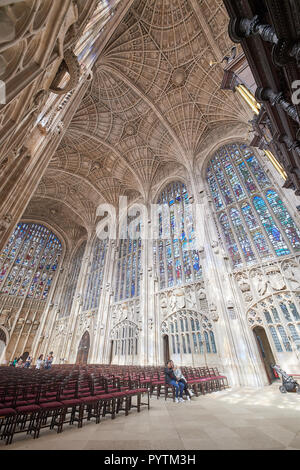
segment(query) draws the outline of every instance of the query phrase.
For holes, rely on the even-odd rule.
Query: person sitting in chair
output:
[[[175,400],[177,403],[180,402],[184,402],[183,398],[182,396],[185,385],[184,386],[183,382],[178,381],[174,372],[174,366],[173,361],[169,360],[167,363],[167,366],[164,371],[165,373],[165,377],[166,383],[175,387],[175,392],[176,396]],[[178,392],[180,396],[178,397]]]
[[[187,381],[183,374],[182,373],[181,369],[176,364],[174,373],[179,384],[179,382],[182,382],[184,385],[184,390],[188,401],[189,401],[193,394],[191,390],[189,390]]]

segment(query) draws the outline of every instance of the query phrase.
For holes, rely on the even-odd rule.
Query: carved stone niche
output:
[[[211,320],[212,320],[216,322],[218,321],[219,317],[218,313],[217,312],[217,308],[215,304],[213,303],[211,303],[209,307],[210,316]]]
[[[235,279],[239,286],[239,288],[243,296],[245,302],[250,302],[253,300],[253,296],[251,292],[251,288],[249,280],[247,274],[243,272],[241,272],[236,274]]]
[[[268,281],[273,290],[276,291],[283,290],[286,286],[286,284],[281,274],[280,270],[278,266],[271,266],[266,269],[266,273]]]
[[[12,221],[12,215],[8,214],[5,214],[0,220],[0,233],[5,232],[7,229],[8,231],[9,226]]]
[[[253,281],[254,286],[258,297],[261,297],[268,293],[269,287],[269,281],[267,277],[264,272],[260,269],[255,269],[251,271],[250,276]]]
[[[289,260],[282,263],[282,271],[285,279],[289,285],[291,290],[299,290],[300,288],[300,271],[299,266],[296,261],[292,260]]]

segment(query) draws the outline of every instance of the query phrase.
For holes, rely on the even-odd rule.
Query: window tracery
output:
[[[87,279],[84,295],[83,311],[98,309],[99,304],[100,296],[103,279],[104,271],[107,249],[107,240],[103,240],[96,238],[93,246],[92,255],[92,260],[89,273]]]
[[[236,267],[266,259],[288,255],[300,249],[300,231],[284,204],[279,195],[274,189],[270,180],[253,151],[244,144],[234,144],[222,146],[214,155],[207,169],[207,180],[214,203],[217,216],[233,266]]]
[[[57,270],[62,252],[62,244],[58,237],[46,227],[40,224],[34,223],[19,223],[6,246],[0,255],[0,293],[20,297],[24,297],[41,300],[46,300],[48,296],[51,286]]]
[[[199,254],[195,247],[195,234],[192,210],[186,185],[178,181],[168,184],[160,194],[158,198],[157,202],[160,207],[158,217],[158,235],[159,239],[154,242],[154,257],[155,263],[159,277],[159,283],[160,289],[163,289],[198,281],[202,278],[202,269],[200,265]]]
[[[216,344],[213,329],[213,325],[210,319],[206,316],[195,311],[187,310],[180,310],[167,317],[162,324],[162,332],[168,334],[170,339],[170,350],[172,354],[181,356],[187,354],[195,355],[210,354],[216,354],[217,352]]]

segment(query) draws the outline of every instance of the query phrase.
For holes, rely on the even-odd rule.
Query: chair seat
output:
[[[126,397],[127,393],[128,392],[115,392],[117,393],[113,393],[112,395],[117,398],[119,398]]]
[[[42,408],[38,405],[28,405],[26,406],[20,406],[16,407],[16,411],[19,413],[23,413],[21,414],[28,413],[38,411]]]
[[[12,416],[16,415],[16,411],[14,409],[10,408],[4,408],[0,410],[0,419],[8,416]]]
[[[110,394],[100,394],[102,395],[98,395],[98,399],[101,400],[105,400],[114,398],[114,395]]]
[[[91,403],[99,401],[99,397],[95,395],[93,396],[91,396],[80,398],[80,402],[83,403]]]
[[[44,403],[40,404],[40,407],[43,409],[54,409],[63,407],[63,404],[60,402],[54,401],[52,402]]]
[[[81,404],[83,402],[79,399],[77,399],[73,398],[75,399],[62,400],[62,404],[65,406],[76,406]]]
[[[21,401],[16,401],[14,408],[20,407],[23,406],[27,406],[27,405],[31,404],[29,400],[19,400]]]

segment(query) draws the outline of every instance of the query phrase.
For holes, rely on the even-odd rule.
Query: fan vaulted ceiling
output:
[[[94,224],[97,205],[104,201],[117,205],[119,196],[125,195],[131,200],[149,201],[153,191],[169,175],[187,174],[193,170],[196,159],[207,136],[218,127],[230,123],[247,123],[249,116],[234,93],[219,89],[224,74],[221,64],[209,65],[210,61],[220,62],[233,46],[227,34],[228,18],[221,0],[136,0],[127,14],[119,25],[95,66],[93,78],[88,92],[79,106],[63,139],[46,172],[28,209],[31,214],[33,206],[38,213],[43,213],[43,205],[49,205],[49,201],[67,207],[74,218],[79,217],[79,224],[90,227]]]

